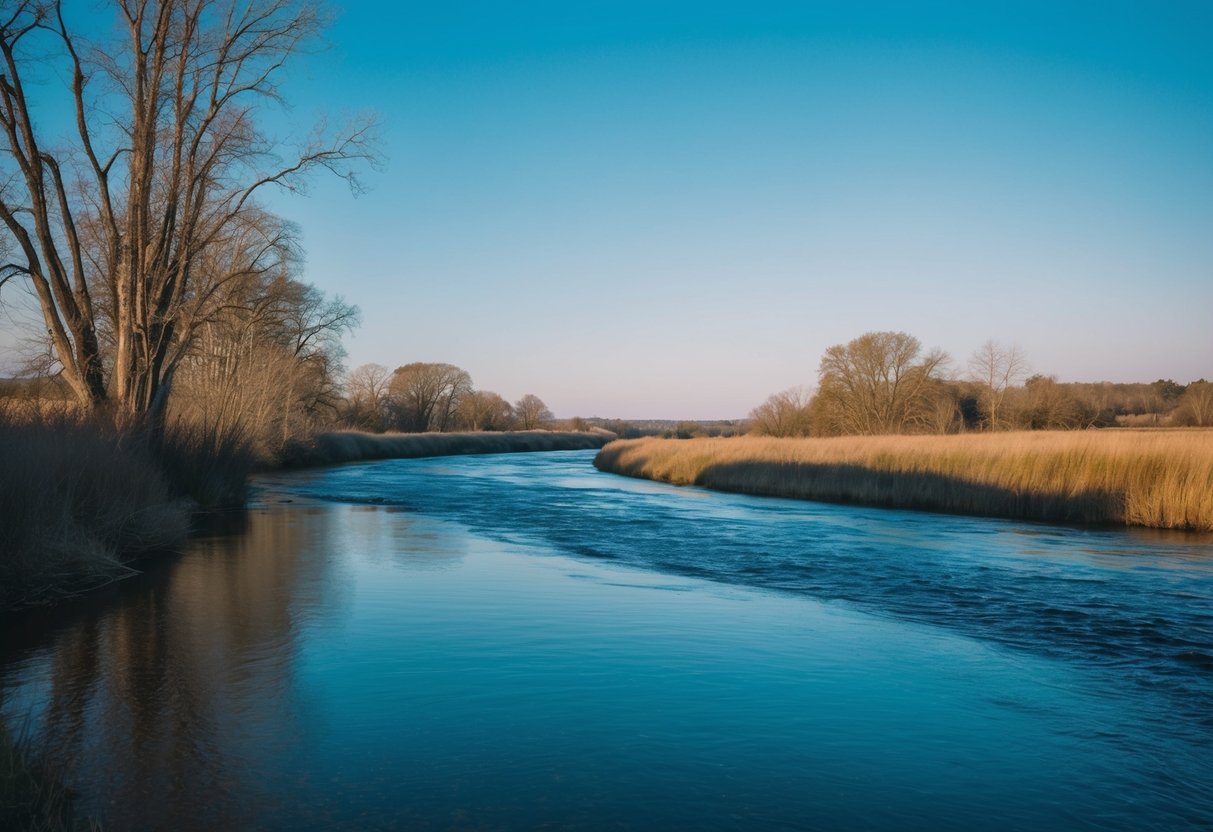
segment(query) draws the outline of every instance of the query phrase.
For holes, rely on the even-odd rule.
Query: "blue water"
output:
[[[0,710],[25,724],[66,768],[81,809],[115,828],[601,829],[1144,830],[1213,829],[1213,540],[1192,536],[1071,528],[745,497],[624,479],[593,470],[592,451],[392,461],[265,477],[242,528],[196,541],[182,557],[50,624],[33,619],[0,639]]]

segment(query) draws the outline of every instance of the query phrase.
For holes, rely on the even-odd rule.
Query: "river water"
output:
[[[1213,828],[1213,541],[1207,537],[1072,528],[738,496],[615,477],[592,469],[592,451],[388,461],[264,477],[252,509],[233,529],[196,540],[183,555],[65,612],[8,621],[0,640],[0,711],[63,764],[81,810],[115,829],[574,829],[1157,830]]]

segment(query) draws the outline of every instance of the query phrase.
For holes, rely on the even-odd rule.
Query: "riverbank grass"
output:
[[[255,461],[241,441],[177,423],[155,440],[145,434],[117,429],[108,420],[64,413],[0,419],[0,610],[40,605],[91,590],[135,573],[128,564],[153,553],[175,550],[186,540],[194,511],[243,504],[245,483]]]
[[[1021,519],[1213,531],[1213,430],[1118,430],[1067,432],[1027,432],[941,436],[898,436],[783,439],[752,437],[682,440],[641,439],[612,442],[599,453],[594,464],[604,471],[667,482],[751,494]]]
[[[343,431],[318,434],[307,442],[292,443],[283,453],[282,463],[284,467],[312,467],[352,462],[402,458],[415,458],[454,455],[596,449],[604,446],[615,435],[605,431],[586,432],[531,430],[527,431],[433,433],[408,434],[400,433],[377,434],[357,431]]]
[[[99,824],[75,816],[73,795],[64,783],[60,772],[51,766],[35,749],[27,734],[14,732],[0,719],[0,828],[8,830],[40,830],[47,832],[100,829]]]
[[[36,605],[103,585],[130,573],[124,561],[151,551],[171,547],[183,540],[188,530],[188,510],[170,495],[166,479],[145,447],[112,430],[101,430],[95,425],[65,420],[53,422],[0,425],[0,459],[4,460],[0,486],[0,608]]]

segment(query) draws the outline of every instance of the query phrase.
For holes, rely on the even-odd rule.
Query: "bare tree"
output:
[[[459,408],[459,419],[461,426],[465,429],[476,431],[499,431],[508,429],[513,421],[514,414],[513,407],[499,394],[489,391],[472,391],[462,399]]]
[[[282,260],[283,228],[255,204],[257,194],[271,185],[297,191],[309,172],[325,168],[356,184],[349,161],[368,158],[369,123],[329,136],[322,126],[297,151],[289,153],[258,128],[258,106],[281,101],[278,79],[292,55],[319,30],[322,21],[311,4],[289,0],[111,0],[118,21],[111,40],[89,44],[69,24],[61,2],[9,0],[0,15],[0,217],[17,254],[3,265],[0,281],[22,277],[33,287],[61,373],[83,406],[95,409],[112,398],[119,420],[161,422],[176,369],[189,353],[191,338],[209,320],[212,301],[227,282],[276,269]],[[32,66],[51,68],[57,59],[67,83],[64,93],[75,114],[75,135],[64,148],[38,131],[26,82]]]
[[[408,432],[447,431],[454,427],[456,414],[461,400],[472,391],[472,380],[467,372],[451,364],[415,362],[396,369],[389,386],[392,407],[399,429]]]
[[[553,414],[541,399],[533,394],[526,394],[514,404],[514,411],[520,426],[524,430],[531,430],[537,428],[543,422],[554,418]]]
[[[926,430],[939,435],[958,432],[965,424],[961,403],[963,393],[961,387],[953,381],[935,380],[923,396],[929,407],[924,414]]]
[[[1075,396],[1072,385],[1060,384],[1055,377],[1037,374],[1027,379],[1022,390],[1021,419],[1026,428],[1036,430],[1064,430],[1088,427],[1094,420],[1095,414]]]
[[[971,379],[981,387],[979,402],[985,423],[989,430],[998,430],[1006,421],[1002,413],[1008,389],[1016,385],[1028,372],[1028,365],[1018,345],[1004,346],[993,340],[987,340],[969,359],[968,365]]]
[[[1176,424],[1186,426],[1200,426],[1204,427],[1213,426],[1213,383],[1200,379],[1187,385],[1185,390],[1173,415],[1173,419]]]
[[[809,391],[803,387],[795,387],[772,395],[762,404],[752,410],[749,415],[751,433],[776,437],[787,437],[806,436],[810,435],[811,421],[809,404],[811,399]]]
[[[813,405],[815,424],[826,432],[850,434],[893,434],[930,428],[935,407],[932,396],[939,390],[934,383],[948,359],[946,353],[936,349],[924,354],[919,340],[903,332],[869,332],[845,344],[830,347],[822,358],[819,371],[819,390]]]
[[[334,420],[340,399],[337,382],[344,353],[339,337],[357,323],[358,310],[338,298],[327,298],[317,289],[279,273],[230,283],[225,288],[222,307],[198,328],[190,350],[179,366],[170,413],[210,427],[222,435],[240,435],[251,441],[265,456],[273,455],[288,440]]]
[[[381,431],[385,429],[389,418],[390,400],[389,390],[393,374],[387,367],[376,363],[367,363],[355,368],[349,373],[345,384],[348,406],[347,419],[356,426],[373,431]]]

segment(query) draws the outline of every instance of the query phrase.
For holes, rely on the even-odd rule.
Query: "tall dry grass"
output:
[[[246,500],[248,478],[254,470],[268,463],[258,456],[252,443],[238,426],[214,426],[180,419],[168,426],[153,448],[155,459],[174,494],[188,499],[204,510],[242,508]]]
[[[1081,523],[1107,523],[1170,529],[1213,530],[1213,431],[1196,429],[994,433],[951,436],[897,436],[782,439],[750,437],[680,441],[655,439],[617,441],[603,448],[594,461],[601,470],[632,476],[743,493],[1012,518]]]
[[[71,420],[0,424],[0,587],[0,608],[36,605],[104,584],[131,573],[125,562],[144,553],[174,547],[187,536],[190,512],[173,494],[146,444],[93,424]]]
[[[242,505],[246,480],[256,461],[240,437],[177,422],[158,434],[118,429],[104,416],[89,416],[70,409],[49,410],[43,407],[0,407],[0,610],[44,604],[94,588],[135,573],[127,563],[151,553],[176,549],[188,535],[193,511]]]
[[[13,830],[38,830],[42,832],[70,832],[74,830],[100,830],[101,826],[93,819],[78,817],[74,809],[74,795],[64,782],[62,772],[48,761],[39,751],[28,733],[24,730],[15,732],[0,719],[0,829]]]
[[[377,434],[354,431],[346,431],[316,434],[310,441],[292,443],[283,451],[282,465],[292,467],[319,466],[351,462],[399,458],[414,458],[453,455],[570,450],[586,450],[602,447],[615,436],[605,431],[578,432],[534,431],[395,434]]]

